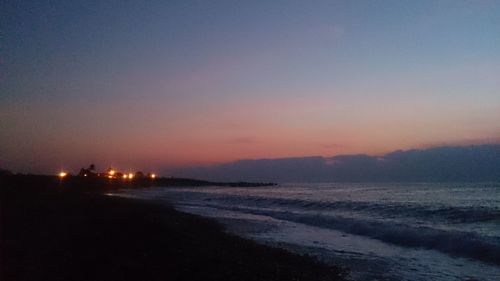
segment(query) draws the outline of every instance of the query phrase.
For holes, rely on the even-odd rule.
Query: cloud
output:
[[[361,154],[355,155],[342,155],[331,157],[314,156],[310,157],[247,160],[242,160],[210,167],[199,167],[180,169],[174,172],[174,176],[181,176],[194,177],[213,180],[295,182],[370,181],[494,181],[500,180],[500,144],[492,144],[488,145],[454,146],[438,147],[418,150],[396,151],[380,156],[373,156]]]

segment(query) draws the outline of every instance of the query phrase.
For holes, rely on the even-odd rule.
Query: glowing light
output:
[[[112,179],[114,177],[111,175],[109,175],[108,178]]]
[[[151,178],[153,179],[157,177],[156,176],[153,172],[153,174],[151,174]]]
[[[131,173],[129,173],[128,176],[129,179],[131,179],[135,176]]]
[[[67,173],[63,171],[59,173],[59,177],[62,178],[66,177],[67,175]]]
[[[123,179],[127,179],[128,176],[125,174],[123,175]]]
[[[109,175],[112,176],[115,174],[115,171],[111,169],[109,172]]]

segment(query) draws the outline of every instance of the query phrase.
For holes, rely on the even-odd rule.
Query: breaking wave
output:
[[[336,210],[362,212],[371,214],[376,213],[386,217],[390,217],[395,215],[419,219],[443,221],[450,223],[482,222],[500,220],[500,207],[493,208],[481,206],[466,206],[462,207],[440,206],[427,206],[422,204],[410,203],[382,203],[358,201],[347,201],[327,202],[303,200],[299,199],[271,198],[252,196],[225,196],[220,198],[212,197],[205,199],[207,201],[214,201],[225,204],[249,206],[262,206],[267,208],[271,206],[293,209],[299,209],[313,211],[334,211]]]
[[[384,242],[406,247],[422,248],[439,251],[445,253],[469,258],[500,265],[500,238],[496,237],[486,237],[467,232],[451,231],[440,230],[429,227],[422,227],[368,220],[348,218],[337,216],[303,214],[284,211],[272,211],[253,208],[237,207],[231,207],[209,204],[204,206],[209,207],[241,212],[267,216],[277,219],[295,222],[318,227],[338,230],[352,234],[370,237]]]

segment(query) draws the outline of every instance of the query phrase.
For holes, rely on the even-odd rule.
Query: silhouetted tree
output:
[[[78,174],[78,176],[86,176],[88,172],[88,170],[84,168],[81,168]]]
[[[0,176],[12,175],[14,174],[10,171],[5,169],[1,169],[0,167]]]
[[[97,174],[95,172],[95,165],[91,163],[87,169],[83,168],[80,169],[79,176],[90,177],[97,176]]]
[[[135,178],[143,178],[144,176],[143,172],[139,171],[138,170],[135,174]]]

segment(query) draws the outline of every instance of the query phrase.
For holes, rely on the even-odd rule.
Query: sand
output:
[[[102,195],[106,189],[112,186],[91,187],[87,188],[82,183],[76,188],[71,185],[60,183],[56,177],[22,176],[6,176],[0,178],[0,280],[192,280],[345,280],[345,270],[323,264],[310,257],[293,254],[281,249],[271,248],[225,233],[220,225],[213,221],[196,216],[179,212],[169,207],[148,202]]]

